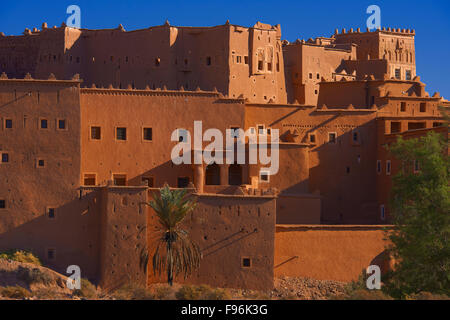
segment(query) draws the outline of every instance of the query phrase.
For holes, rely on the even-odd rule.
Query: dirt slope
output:
[[[0,259],[0,287],[14,287],[19,286],[27,290],[31,293],[28,297],[24,296],[24,298],[53,299],[70,299],[73,292],[66,287],[67,277],[41,266],[9,260]],[[8,298],[7,293],[5,298],[5,292],[0,290],[0,299]]]

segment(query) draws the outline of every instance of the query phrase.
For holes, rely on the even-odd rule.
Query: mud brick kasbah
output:
[[[281,26],[257,23],[251,28],[229,23],[212,27],[174,27],[167,21],[163,25],[127,32],[122,25],[114,29],[90,30],[60,26],[25,29],[23,35],[9,36],[0,33],[0,179],[0,249],[24,249],[33,251],[50,267],[64,274],[69,265],[81,266],[82,275],[104,288],[113,288],[130,281],[146,284],[164,280],[141,270],[139,263],[142,250],[152,250],[155,213],[145,204],[166,183],[175,188],[188,188],[199,204],[184,222],[192,238],[200,245],[204,256],[200,269],[183,282],[235,288],[271,289],[277,276],[297,276],[331,280],[352,281],[370,264],[378,264],[384,270],[390,266],[386,258],[383,229],[390,224],[389,192],[398,164],[383,147],[400,136],[419,137],[432,130],[448,136],[439,107],[449,108],[450,103],[437,93],[429,94],[416,72],[415,30],[397,28],[336,30],[331,36],[291,42],[282,39]],[[259,164],[173,165],[170,152],[177,143],[171,141],[171,133],[178,129],[193,131],[194,121],[203,121],[203,130],[214,128],[221,130],[240,128],[268,136],[279,129],[279,172],[275,175],[264,174]]]

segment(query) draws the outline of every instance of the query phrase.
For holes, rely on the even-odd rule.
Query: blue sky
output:
[[[438,90],[445,98],[450,99],[450,83],[447,79],[450,74],[450,18],[450,0],[424,1],[413,0],[379,1],[350,0],[342,1],[315,1],[287,0],[269,1],[265,0],[191,1],[131,0],[127,1],[103,0],[78,1],[74,0],[41,1],[4,1],[1,6],[0,17],[0,31],[8,35],[22,33],[25,28],[39,27],[45,20],[50,26],[59,25],[67,19],[66,8],[73,3],[81,7],[83,28],[115,28],[121,23],[128,30],[143,28],[163,24],[167,18],[172,25],[187,26],[209,26],[223,24],[228,18],[232,24],[251,26],[257,21],[273,24],[281,24],[283,38],[293,42],[296,38],[305,39],[318,36],[330,36],[336,28],[361,28],[365,30],[367,17],[366,8],[373,3],[381,7],[381,25],[386,27],[411,28],[416,29],[416,53],[417,73],[427,85],[427,91],[431,94]]]

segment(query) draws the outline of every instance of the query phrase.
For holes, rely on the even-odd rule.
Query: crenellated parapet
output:
[[[385,27],[384,27],[372,30],[366,28],[366,30],[362,32],[360,27],[356,29],[350,28],[347,32],[347,28],[343,28],[341,32],[339,32],[339,29],[335,29],[335,33],[334,33],[333,37],[346,35],[359,34],[373,34],[382,32],[383,33],[390,34],[405,35],[409,35],[414,36],[415,34],[415,29],[397,28]]]
[[[100,86],[95,85],[97,84],[93,84],[89,87],[85,87],[81,88],[81,92],[89,94],[102,94],[125,95],[133,95],[156,96],[207,96],[214,97],[218,98],[222,100],[231,100],[242,103],[245,101],[244,98],[232,99],[227,96],[225,96],[216,90],[210,91],[201,90],[198,86],[195,90],[191,91],[184,89],[182,85],[178,90],[170,90],[165,86],[162,88],[158,87],[152,90],[148,85],[143,89],[137,89],[132,87],[132,85],[128,85],[127,88],[119,88],[115,87],[111,84],[106,87]]]
[[[7,73],[3,72],[0,75],[0,81],[13,82],[42,82],[40,83],[47,82],[52,83],[59,82],[63,83],[72,82],[81,83],[84,81],[80,78],[79,74],[75,74],[71,79],[57,79],[57,77],[52,73],[50,73],[48,77],[46,79],[40,78],[33,78],[33,77],[30,73],[26,73],[24,77],[22,78],[12,78],[8,77]]]

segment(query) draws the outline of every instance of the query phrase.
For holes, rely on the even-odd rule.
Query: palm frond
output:
[[[189,239],[189,233],[179,227],[184,218],[196,207],[196,201],[187,196],[187,190],[183,189],[172,190],[166,185],[161,189],[159,194],[153,194],[153,200],[147,204],[154,209],[161,229],[157,231],[158,236],[152,259],[153,273],[161,275],[164,271],[168,276],[168,282],[171,284],[173,277],[183,273],[186,279],[193,271],[199,268],[202,256],[201,251],[198,245]]]

